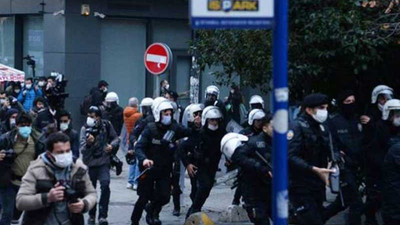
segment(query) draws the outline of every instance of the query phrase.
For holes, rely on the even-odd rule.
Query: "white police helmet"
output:
[[[161,112],[166,110],[170,110],[173,111],[173,106],[170,101],[166,100],[168,101],[163,101],[156,106],[154,106],[153,110],[153,114],[155,121],[155,122],[159,122],[161,118]]]
[[[249,112],[248,123],[250,126],[253,125],[253,121],[256,120],[258,120],[264,118],[266,115],[264,111],[260,109],[253,109],[250,113]]]
[[[390,99],[393,98],[393,89],[391,87],[384,85],[378,85],[373,89],[371,97],[371,103],[374,104],[376,103],[379,95],[382,94],[390,96]]]
[[[252,108],[252,104],[261,104],[263,109],[264,107],[264,101],[261,96],[257,95],[252,95],[254,96],[251,96],[249,103],[249,107]]]
[[[162,102],[167,101],[169,100],[163,97],[158,97],[154,99],[151,107],[152,109],[153,110],[156,106]]]
[[[153,102],[153,99],[148,97],[143,99],[142,100],[140,104],[141,107],[150,106],[152,106]]]
[[[186,127],[188,127],[188,123],[190,122],[194,122],[194,113],[202,111],[204,107],[202,104],[190,104],[189,107],[188,105],[184,111],[184,112],[182,120],[182,125]]]
[[[107,102],[117,102],[118,105],[119,103],[119,99],[118,95],[114,92],[110,92],[106,95],[105,100]]]
[[[247,136],[235,133],[228,133],[222,138],[221,143],[221,152],[230,160],[236,149],[243,144],[243,142],[249,141]]]
[[[382,114],[382,118],[383,120],[387,120],[389,119],[390,111],[399,110],[400,110],[400,100],[396,99],[393,99],[386,102],[383,108]]]
[[[210,95],[215,95],[217,98],[218,100],[220,92],[220,91],[218,87],[214,85],[211,85],[207,87],[205,92],[205,96],[207,99],[207,95],[212,94]]]
[[[207,119],[222,119],[223,117],[222,113],[221,112],[218,107],[214,106],[209,106],[205,108],[202,113],[202,126],[205,126],[206,124]]]

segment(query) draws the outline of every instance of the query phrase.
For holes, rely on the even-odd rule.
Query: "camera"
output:
[[[12,149],[8,149],[10,150],[5,150],[1,152],[4,153],[6,158],[14,158],[16,155],[15,151]]]
[[[79,201],[79,196],[77,191],[72,188],[68,185],[63,185],[65,186],[65,190],[64,195],[66,200],[69,204],[74,203],[80,202]]]

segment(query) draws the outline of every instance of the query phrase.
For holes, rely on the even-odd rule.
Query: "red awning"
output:
[[[25,80],[25,73],[22,71],[20,71],[11,67],[5,66],[7,65],[0,64],[0,82],[9,81],[19,81],[21,82]]]

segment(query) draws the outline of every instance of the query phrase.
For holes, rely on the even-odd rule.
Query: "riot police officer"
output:
[[[289,147],[290,188],[290,197],[294,210],[294,214],[300,225],[320,225],[324,224],[323,212],[324,213],[323,203],[325,199],[325,186],[328,182],[328,176],[335,170],[327,169],[328,163],[328,157],[330,156],[329,139],[329,131],[327,127],[324,123],[328,117],[328,111],[327,111],[329,100],[327,96],[323,94],[317,93],[306,96],[303,101],[302,107],[302,111],[298,118],[291,125],[291,129],[288,133]]]
[[[367,109],[367,111],[366,115],[361,116],[361,123],[368,126],[374,126],[375,122],[380,120],[382,115],[382,111],[384,106],[387,101],[393,99],[393,90],[391,87],[384,85],[377,85],[373,90],[371,96],[371,104]],[[373,129],[373,127],[370,128]]]
[[[262,132],[262,119],[266,116],[265,112],[261,109],[254,109],[250,111],[248,118],[248,124],[249,126],[241,131],[239,133],[249,137],[257,135],[261,132]]]
[[[366,217],[366,224],[371,225],[378,224],[376,218],[376,213],[381,209],[382,203],[382,196],[383,174],[382,170],[385,157],[390,147],[400,142],[400,100],[396,99],[393,99],[386,102],[382,111],[382,118],[377,121],[375,125],[375,129],[365,135],[365,139],[368,147],[365,154],[366,166],[366,184],[367,192],[366,209],[365,213]]]
[[[271,218],[271,194],[272,187],[271,183],[272,173],[271,163],[272,135],[271,117],[262,119],[262,132],[255,136],[250,137],[248,143],[242,146],[238,147],[232,155],[231,160],[240,167],[239,182],[240,187],[243,193],[243,197],[245,202],[245,207],[248,213],[250,220],[256,225],[269,225],[269,218]],[[234,139],[228,140],[231,138],[226,135],[221,143],[221,148],[223,152],[225,148],[234,147],[238,145]]]
[[[383,187],[383,201],[382,214],[385,225],[396,225],[400,224],[400,181],[400,144],[398,143],[390,148],[385,158],[383,166]],[[400,117],[397,115],[397,121],[399,121]],[[399,124],[399,122],[396,123]]]
[[[187,217],[193,213],[200,212],[203,205],[208,197],[213,186],[216,173],[221,156],[220,147],[220,142],[225,133],[224,127],[222,126],[223,115],[217,106],[208,106],[202,111],[201,123],[202,127],[198,134],[182,144],[183,152],[183,161],[191,177],[192,191],[191,193],[192,205],[187,213]]]
[[[185,129],[179,125],[173,119],[173,107],[170,101],[165,100],[153,106],[153,110],[154,122],[148,124],[136,143],[135,148],[141,171],[144,172],[147,168],[146,176],[142,176],[139,180],[138,191],[139,198],[134,210],[132,224],[138,224],[140,219],[141,214],[140,210],[146,204],[146,220],[149,225],[161,225],[159,218],[159,214],[163,206],[169,202],[171,190],[171,178],[172,166],[174,159],[175,141],[184,137],[190,135],[190,130]],[[138,207],[138,212],[135,212],[136,207]],[[151,202],[147,204],[148,200]]]
[[[196,172],[197,168],[193,163],[194,159],[193,158],[193,146],[200,144],[200,131],[202,127],[201,122],[201,116],[203,108],[202,104],[192,104],[185,108],[182,121],[183,125],[184,126],[192,129],[192,134],[185,140],[179,145],[179,160],[181,160],[189,175],[191,183],[191,192],[190,197],[193,202],[194,198],[196,185],[194,177]]]
[[[361,157],[362,145],[362,127],[356,113],[357,103],[355,95],[352,90],[345,90],[339,94],[337,99],[339,111],[331,116],[328,122],[329,128],[345,161],[344,167],[341,171],[341,176],[342,196],[337,196],[336,201],[328,206],[325,216],[328,219],[349,206],[349,214],[347,220],[349,225],[361,225],[361,217],[363,210],[363,203],[358,188],[357,175],[360,175],[362,161]]]
[[[253,97],[252,95],[249,102],[249,106],[250,110],[256,109],[260,109],[264,110],[264,101],[261,96],[257,95],[253,95]]]
[[[265,112],[261,109],[254,109],[249,113],[248,118],[248,127],[239,132],[239,134],[242,134],[248,137],[256,136],[257,135],[261,132],[262,132],[262,122],[263,120],[266,116]],[[239,205],[240,203],[240,199],[242,195],[240,187],[242,186],[239,183],[238,185],[235,192],[233,201],[232,202],[233,205]],[[227,158],[228,171],[233,169],[235,168],[235,164],[231,164],[230,160],[228,159]]]
[[[227,115],[225,106],[223,102],[219,99],[220,93],[220,91],[218,87],[214,85],[211,85],[207,87],[205,91],[205,101],[204,106],[206,107],[210,106],[214,106],[218,107],[222,114],[223,118],[225,121],[224,123],[226,124],[228,120],[227,119]]]

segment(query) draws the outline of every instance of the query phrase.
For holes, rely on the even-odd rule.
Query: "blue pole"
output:
[[[273,187],[272,218],[275,225],[287,225],[288,215],[288,160],[287,156],[288,146],[287,140],[288,122],[288,97],[289,97],[287,72],[288,68],[287,64],[288,58],[288,0],[275,0],[275,26],[273,32],[273,111],[274,115],[273,120],[274,133],[273,142],[273,164],[274,168],[273,173]]]

